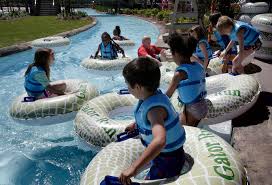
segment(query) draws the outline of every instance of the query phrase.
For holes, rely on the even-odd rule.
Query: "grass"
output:
[[[0,20],[0,48],[28,41],[31,41],[35,39],[56,34],[78,28],[91,23],[91,19],[73,20],[59,20],[54,16],[28,16],[20,19],[4,21]]]

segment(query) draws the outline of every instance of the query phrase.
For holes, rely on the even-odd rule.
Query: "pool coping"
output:
[[[27,41],[29,42],[25,42],[18,44],[16,44],[9,46],[1,48],[0,49],[0,57],[6,56],[9,55],[20,52],[25,51],[31,49],[32,49],[31,44],[32,41]],[[69,31],[67,31],[53,35],[51,36],[57,36],[70,37],[77,34],[87,30],[93,27],[97,24],[97,20],[95,17],[91,17],[93,21],[92,23]],[[47,37],[49,37],[48,35]],[[39,39],[38,37],[37,39]]]

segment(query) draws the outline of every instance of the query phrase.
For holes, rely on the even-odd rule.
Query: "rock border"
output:
[[[25,51],[31,49],[32,49],[31,44],[32,41],[28,41],[30,42],[26,42],[9,46],[1,48],[0,49],[0,57],[6,56],[9,55],[20,52]],[[83,27],[78,28],[68,31],[66,31],[52,36],[57,36],[70,37],[77,34],[87,30],[93,27],[97,24],[97,19],[95,17],[91,17],[91,19],[94,21],[91,24],[83,26]]]

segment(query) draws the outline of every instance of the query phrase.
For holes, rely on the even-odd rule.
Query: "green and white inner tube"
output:
[[[33,41],[32,41],[31,45],[34,47],[49,48],[55,47],[66,46],[70,44],[70,39],[66,37],[58,36],[51,36],[53,37],[48,37],[37,39]]]
[[[214,124],[223,122],[229,120],[231,120],[246,112],[248,110],[255,104],[258,98],[260,91],[260,87],[259,83],[255,79],[255,78],[249,75],[243,75],[233,76],[229,74],[223,74],[219,75],[213,76],[206,78],[206,84],[207,94],[206,101],[208,105],[208,112],[207,117],[201,120],[201,124]],[[171,98],[171,101],[177,111],[178,112],[182,112],[184,107],[182,104],[180,104],[177,98],[179,93],[175,92]]]
[[[38,124],[37,118],[40,120],[49,117],[53,117],[61,115],[64,116],[68,115],[70,113],[74,113],[78,111],[82,106],[85,102],[99,95],[98,89],[92,85],[85,81],[81,80],[74,79],[72,80],[61,80],[53,82],[52,84],[66,83],[66,88],[65,92],[70,94],[60,96],[47,98],[39,99],[33,102],[22,102],[27,95],[26,93],[16,98],[13,102],[11,106],[9,111],[11,116],[15,119],[22,120],[34,120],[33,124]]]
[[[104,60],[100,59],[86,58],[82,60],[81,65],[82,66],[93,72],[97,74],[110,76],[108,75],[114,75],[120,73],[126,64],[130,62],[132,60],[130,57],[126,57],[124,58],[120,56],[117,57],[119,58],[112,60]]]
[[[136,178],[132,178],[132,182],[137,182],[141,184],[158,185],[162,184],[177,185],[207,184],[212,185],[247,185],[247,176],[242,161],[239,159],[238,154],[231,146],[218,136],[208,131],[192,127],[185,127],[186,135],[186,141],[184,145],[184,150],[187,156],[186,163],[183,168],[180,176],[170,179],[148,180],[144,180]],[[123,170],[127,169],[143,152],[145,148],[141,143],[139,139],[131,139],[118,143],[112,143],[99,152],[92,160],[85,171],[81,179],[80,185],[99,185],[106,175],[119,176]]]
[[[131,95],[119,95],[116,93],[109,93],[95,98],[86,103],[77,114],[75,120],[74,124],[76,132],[79,136],[90,144],[98,146],[105,146],[112,142],[116,141],[117,135],[124,131],[124,130],[130,123],[134,122],[134,117],[126,117],[122,120],[117,120],[111,115],[132,115],[133,109],[137,102],[137,100]],[[201,124],[214,124],[230,120],[244,113],[254,105],[260,92],[260,87],[258,82],[253,77],[246,75],[233,76],[228,74],[223,74],[211,77],[208,77],[206,82],[208,94],[207,96],[208,110],[208,114],[201,122]],[[171,99],[171,101],[177,112],[183,112],[183,105],[180,104],[177,99],[177,92],[175,92]]]
[[[115,43],[121,46],[134,46],[135,44],[135,42],[131,40],[114,40]]]
[[[85,104],[80,110],[77,114],[74,123],[75,129],[77,134],[83,139],[89,143],[98,146],[105,146],[111,142],[116,141],[116,137],[119,133],[123,132],[127,125],[134,122],[134,117],[127,117],[123,119],[114,119],[112,115],[119,115],[123,113],[124,116],[132,113],[133,108],[137,101],[132,95],[120,95],[116,93],[108,93],[95,98]]]

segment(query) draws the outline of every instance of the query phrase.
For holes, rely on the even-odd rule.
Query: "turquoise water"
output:
[[[27,66],[33,61],[34,50],[30,50],[20,53],[0,58],[0,138],[0,184],[33,185],[43,184],[70,185],[79,184],[80,176],[97,151],[86,144],[77,137],[73,128],[73,120],[63,123],[46,126],[28,126],[17,123],[10,118],[8,111],[10,105],[13,99],[24,92],[23,83],[23,75]],[[155,26],[148,22],[131,17],[117,16],[101,16],[97,16],[98,23],[96,26],[71,38],[71,47],[63,52],[56,53],[56,58],[55,63],[52,67],[51,76],[51,80],[68,79],[84,79],[97,86],[102,94],[113,91],[125,86],[124,80],[121,75],[115,76],[114,80],[110,77],[105,77],[92,74],[87,70],[80,66],[80,61],[94,53],[100,40],[101,33],[107,31],[111,33],[116,24],[120,25],[122,30],[123,35],[133,39],[136,43],[135,47],[124,48],[129,56],[136,57],[137,53],[137,48],[141,42],[141,38],[145,35],[150,35],[154,42],[158,36],[159,32]],[[93,10],[84,9],[91,15],[97,15]]]

